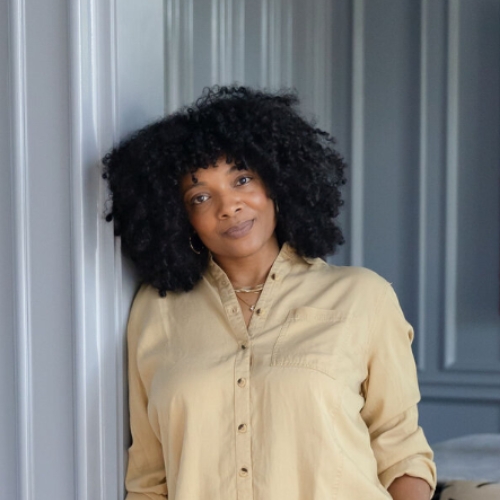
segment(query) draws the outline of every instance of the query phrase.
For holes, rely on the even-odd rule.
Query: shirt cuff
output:
[[[433,495],[436,487],[436,468],[433,461],[421,455],[416,455],[407,458],[400,462],[399,462],[388,468],[379,474],[379,479],[384,488],[388,489],[389,487],[395,479],[404,475],[420,478],[426,481],[431,488],[431,492],[430,499]]]

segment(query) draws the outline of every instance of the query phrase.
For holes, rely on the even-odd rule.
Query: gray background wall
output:
[[[112,143],[133,129],[196,97],[205,85],[238,81],[265,87],[295,86],[303,99],[304,109],[337,137],[351,167],[343,223],[348,243],[331,260],[336,263],[369,266],[394,283],[407,317],[416,327],[415,352],[419,366],[422,396],[421,419],[431,442],[476,432],[500,432],[500,322],[499,318],[500,184],[500,3],[496,0],[251,0],[102,0],[48,1],[12,0],[0,4],[0,329],[0,498],[25,500],[122,498],[124,460],[128,438],[124,374],[124,327],[136,280],[102,216],[107,195],[99,176],[99,160]]]

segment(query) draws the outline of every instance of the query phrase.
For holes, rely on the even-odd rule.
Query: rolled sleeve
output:
[[[433,489],[435,482],[435,470],[432,451],[428,445],[422,430],[418,425],[418,413],[415,405],[391,421],[372,436],[372,447],[377,458],[379,479],[383,486],[387,489],[396,478],[406,475],[425,479]]]
[[[388,283],[372,329],[369,351],[369,374],[363,386],[365,404],[361,414],[369,430],[372,448],[377,461],[378,475],[381,483],[386,489],[398,477],[407,475],[424,479],[434,491],[436,483],[436,470],[433,461],[433,453],[418,423],[418,415],[417,404],[420,399],[415,361],[411,349],[413,330],[404,317],[393,289]]]

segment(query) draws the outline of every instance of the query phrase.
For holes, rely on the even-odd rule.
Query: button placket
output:
[[[281,259],[276,261],[262,294],[259,299],[256,311],[247,327],[232,286],[224,272],[218,266],[213,265],[211,270],[217,282],[222,303],[233,334],[236,341],[234,372],[234,402],[235,406],[234,417],[234,434],[236,453],[236,461],[234,465],[238,495],[238,500],[253,500],[253,491],[251,442],[252,438],[250,389],[253,355],[252,340],[263,329],[272,302],[273,292],[283,277],[282,272],[288,264],[285,256],[285,260]]]
[[[234,416],[235,420],[236,460],[235,468],[238,475],[237,485],[238,493],[238,499],[247,500],[253,500],[251,473],[252,462],[251,449],[250,403],[250,386],[249,388],[250,377],[251,345],[249,341],[240,343],[236,356],[235,365],[235,412]]]

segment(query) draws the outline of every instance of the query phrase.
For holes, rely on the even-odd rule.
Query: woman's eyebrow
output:
[[[246,170],[246,168],[238,167],[235,163],[232,167],[227,170],[226,175],[229,175],[235,172],[235,171]]]
[[[192,188],[201,185],[205,185],[205,183],[204,182],[200,182],[198,178],[193,174],[195,173],[191,173],[190,177],[191,183],[185,190],[183,190],[184,193],[188,191]]]
[[[241,164],[239,165],[235,164],[225,173],[228,175],[235,172],[236,171],[248,171],[249,169],[246,164]]]
[[[190,191],[192,189],[199,186],[205,186],[206,184],[207,183],[197,181],[199,182],[190,184],[187,188],[183,190],[183,195],[184,195]]]

